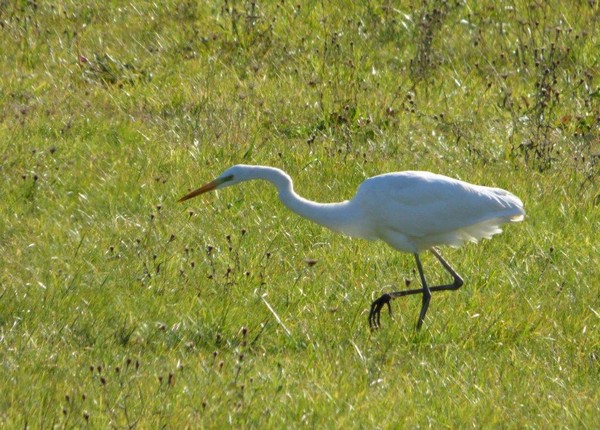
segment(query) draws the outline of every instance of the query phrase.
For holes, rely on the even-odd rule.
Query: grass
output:
[[[271,427],[413,427],[594,428],[600,409],[600,345],[598,165],[600,142],[598,2],[503,2],[335,2],[136,2],[8,2],[0,8],[0,141],[2,182],[0,212],[0,421],[2,428],[94,427]],[[421,169],[509,189],[524,200],[528,219],[489,241],[443,252],[467,281],[459,292],[435,295],[423,331],[414,331],[420,298],[395,301],[393,320],[384,315],[382,331],[369,332],[366,315],[372,298],[415,277],[413,258],[379,244],[339,237],[284,210],[270,186],[254,182],[178,205],[175,200],[235,163],[273,164],[291,173],[300,194],[318,201],[346,200],[366,177],[387,171]],[[439,281],[445,275],[430,255],[423,257],[428,278]]]

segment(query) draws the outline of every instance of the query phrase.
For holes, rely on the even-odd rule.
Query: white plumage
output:
[[[417,253],[435,246],[446,245],[457,247],[466,241],[477,241],[501,232],[500,225],[508,222],[521,220],[524,215],[523,205],[520,199],[505,190],[475,185],[429,172],[415,171],[409,171],[382,175],[371,178],[362,183],[352,202],[361,207],[364,212],[363,220],[368,218],[372,231],[370,236],[381,239],[396,249],[406,252]]]
[[[369,318],[371,326],[378,328],[381,308],[397,297],[413,294],[423,294],[423,303],[417,327],[421,326],[430,301],[431,291],[458,289],[464,282],[434,248],[441,245],[457,247],[467,241],[475,242],[501,232],[501,227],[504,223],[521,221],[525,214],[521,200],[506,190],[472,184],[429,172],[411,171],[384,174],[367,179],[362,183],[353,199],[337,203],[319,203],[310,201],[299,196],[294,192],[291,178],[281,170],[265,166],[236,165],[226,170],[217,179],[179,199],[183,201],[209,191],[222,188],[251,179],[261,179],[271,182],[277,188],[280,200],[291,210],[302,216],[333,230],[350,236],[374,240],[378,238],[397,250],[414,254],[424,288],[385,294],[373,302]],[[425,279],[419,257],[419,252],[430,250],[454,278],[453,284],[429,287]]]

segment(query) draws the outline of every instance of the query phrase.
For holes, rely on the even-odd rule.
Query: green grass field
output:
[[[306,1],[32,1],[0,1],[0,427],[5,428],[489,428],[596,428],[600,414],[600,66],[600,4],[596,1]],[[177,205],[177,199],[237,163],[273,165],[291,174],[299,195],[323,202],[349,199],[364,178],[389,171],[428,170],[476,183],[507,188],[523,199],[528,217],[488,242],[442,251],[466,281],[462,290],[435,294],[422,331],[414,331],[421,297],[409,297],[393,302],[394,316],[382,315],[383,329],[372,333],[366,323],[371,300],[411,279],[418,285],[413,258],[379,243],[344,238],[296,216],[281,205],[272,186],[254,181]],[[431,282],[443,282],[448,276],[430,254],[422,255]]]

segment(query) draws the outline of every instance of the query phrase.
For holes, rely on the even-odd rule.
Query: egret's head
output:
[[[227,187],[248,179],[246,173],[249,166],[241,165],[236,165],[226,170],[218,177],[212,181],[193,191],[179,199],[179,203],[207,192]]]

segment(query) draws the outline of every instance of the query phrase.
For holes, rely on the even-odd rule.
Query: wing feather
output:
[[[500,232],[500,225],[507,222],[522,219],[524,213],[522,201],[509,192],[501,189],[475,185],[432,173],[408,171],[377,176],[369,179],[360,186],[355,199],[362,209],[380,238],[393,245],[388,239],[394,235],[401,235],[413,242],[420,249],[443,244],[458,246],[466,240],[476,241]]]

